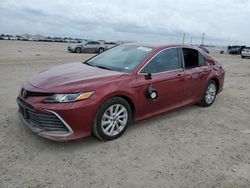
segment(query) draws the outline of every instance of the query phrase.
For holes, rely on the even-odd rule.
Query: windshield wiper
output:
[[[110,70],[114,70],[112,69],[104,66],[98,65],[94,65],[97,67],[103,69]]]
[[[83,62],[86,64],[90,66],[96,67],[96,66],[86,61],[87,62]]]
[[[97,67],[103,69],[109,70],[113,70],[113,69],[100,65],[90,64],[92,63],[85,61],[87,62],[83,62],[86,64],[90,66]]]

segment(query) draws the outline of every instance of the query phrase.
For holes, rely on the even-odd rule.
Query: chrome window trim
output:
[[[145,75],[148,73],[141,73],[142,69],[146,66],[147,66],[147,64],[151,62],[153,58],[154,58],[160,53],[166,50],[171,49],[176,49],[178,50],[178,54],[181,67],[182,68],[171,70],[165,71],[157,73],[152,73],[152,75],[156,75],[161,74],[168,72],[172,72],[181,70],[183,71],[182,65],[183,67],[182,58],[181,60],[179,49],[180,51],[180,47],[167,47],[163,49],[158,52],[146,62],[142,68],[140,68],[140,70],[136,73],[141,75]]]
[[[180,69],[176,69],[162,72],[157,73],[153,73],[150,75],[157,75],[161,74],[174,72],[179,71],[183,71],[183,70],[181,67]],[[137,74],[143,75],[147,75],[147,73],[139,73]]]

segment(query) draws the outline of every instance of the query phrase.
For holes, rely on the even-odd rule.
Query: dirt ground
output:
[[[21,125],[17,115],[17,105],[15,101],[22,83],[29,77],[39,71],[61,64],[85,60],[94,54],[74,54],[66,52],[67,44],[11,41],[0,41],[0,94],[1,98],[0,107],[0,187],[80,187],[122,187],[126,188],[141,187],[223,187],[227,188],[240,187],[250,188],[250,59],[242,59],[238,56],[233,56],[226,54],[221,55],[214,49],[212,55],[225,66],[226,74],[224,91],[218,96],[214,104],[209,108],[202,108],[195,105],[131,125],[123,136],[116,140],[108,142],[102,142],[92,137],[83,140],[59,143],[43,139]]]

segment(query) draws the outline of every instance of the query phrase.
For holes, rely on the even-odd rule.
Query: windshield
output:
[[[93,66],[117,71],[126,72],[132,72],[148,55],[152,53],[154,49],[152,48],[145,47],[141,46],[125,45],[121,45],[113,48],[91,59],[86,62],[86,64]]]

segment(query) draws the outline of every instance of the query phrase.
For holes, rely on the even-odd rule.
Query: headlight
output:
[[[44,102],[49,103],[66,103],[78,101],[87,99],[91,97],[95,92],[93,91],[89,92],[88,92],[73,94],[55,94],[47,98]]]

